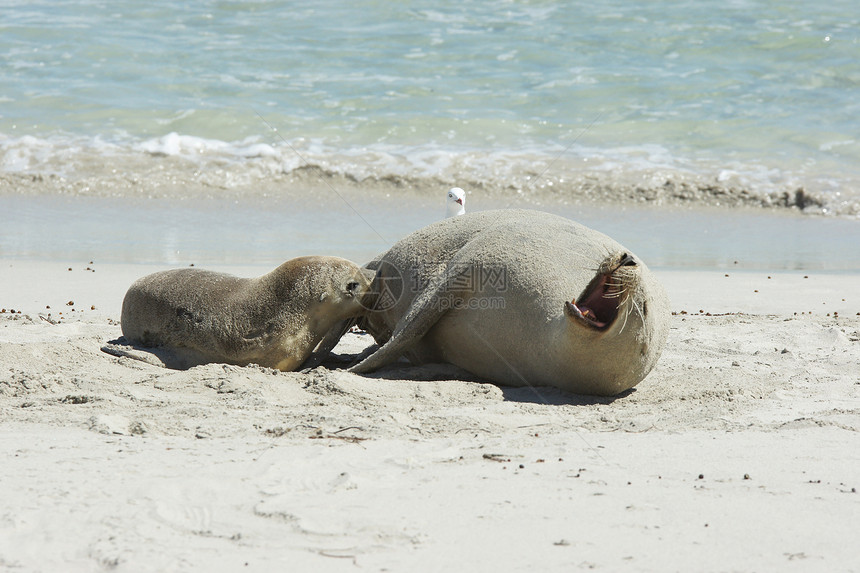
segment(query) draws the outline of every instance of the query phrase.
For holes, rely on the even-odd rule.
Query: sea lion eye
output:
[[[346,289],[348,292],[353,293],[358,289],[359,285],[360,284],[356,281],[352,281],[348,283],[347,282]]]

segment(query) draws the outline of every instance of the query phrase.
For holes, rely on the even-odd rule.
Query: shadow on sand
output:
[[[365,378],[394,381],[398,380],[423,381],[458,381],[493,384],[493,382],[480,378],[457,366],[445,363],[437,363],[414,366],[402,360],[371,373],[361,374]],[[514,387],[497,385],[501,390],[505,401],[549,405],[576,405],[583,406],[599,404],[607,405],[636,391],[634,387],[616,396],[608,397],[573,394],[554,387]],[[200,363],[179,357],[168,349],[145,347],[128,343],[124,336],[106,343],[101,350],[114,356],[131,358],[154,365],[172,369],[185,370]],[[332,370],[345,369],[358,362],[359,355],[329,353],[318,365]]]
[[[552,387],[536,387],[532,386],[518,387],[502,386],[477,376],[455,365],[444,363],[429,364],[414,366],[403,360],[391,365],[382,368],[375,372],[360,375],[368,378],[387,380],[435,381],[452,380],[494,384],[500,388],[506,401],[550,405],[578,405],[582,406],[599,404],[608,405],[635,392],[635,387],[618,395],[609,397],[574,394]],[[331,355],[322,365],[331,368],[346,368],[358,362],[359,355],[344,355]]]

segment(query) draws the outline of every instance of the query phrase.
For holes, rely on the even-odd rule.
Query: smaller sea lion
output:
[[[125,356],[170,367],[184,368],[210,362],[220,362],[238,365],[256,364],[285,371],[295,370],[306,360],[320,341],[334,325],[363,312],[362,299],[367,293],[374,274],[347,260],[335,257],[309,256],[289,260],[268,274],[255,278],[240,278],[227,274],[197,269],[175,269],[148,275],[136,281],[129,289],[123,301],[121,320],[122,331],[127,343],[151,349],[144,357],[115,344],[110,344],[101,349],[111,354]]]

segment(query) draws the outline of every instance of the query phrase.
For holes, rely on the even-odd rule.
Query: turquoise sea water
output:
[[[604,199],[631,205],[719,205],[730,210],[744,204],[781,210],[788,204],[816,213],[856,217],[860,210],[860,9],[853,0],[822,3],[742,0],[565,2],[559,1],[459,2],[125,1],[0,0],[0,194],[160,198],[291,198],[310,189],[334,192],[322,204],[334,205],[343,186],[378,198],[413,192],[440,202],[449,185],[466,187],[473,205],[503,203],[552,204],[552,209]],[[0,255],[19,256],[28,248],[4,242]],[[110,220],[100,232],[111,234]]]

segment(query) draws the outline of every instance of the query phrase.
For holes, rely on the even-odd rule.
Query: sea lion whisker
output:
[[[628,293],[630,288],[626,288],[622,282],[621,284],[616,284],[610,285],[618,287],[618,290],[611,292],[607,292],[603,294],[603,298],[618,298]]]
[[[598,259],[580,252],[576,251],[571,251],[572,254],[577,255],[599,266],[598,267],[598,268],[602,265],[602,261],[598,260]],[[595,271],[597,270],[596,268]]]
[[[639,314],[643,322],[643,325],[645,322],[645,317],[644,313],[634,299],[633,302],[633,306]],[[632,309],[629,311],[632,312]]]
[[[620,335],[623,333],[626,326],[629,315],[629,313],[626,313],[624,319],[624,321],[620,330],[619,329],[618,335]]]
[[[630,314],[630,310],[628,308],[628,312],[626,312],[624,318],[624,322],[619,332],[618,331],[618,335],[622,334],[625,328]],[[625,304],[630,298],[629,296],[620,302],[617,308],[619,308]]]

